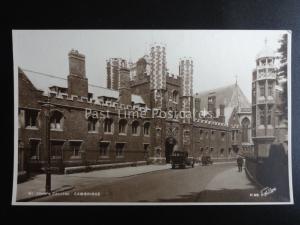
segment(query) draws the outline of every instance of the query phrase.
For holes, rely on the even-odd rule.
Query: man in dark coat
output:
[[[238,172],[242,172],[243,162],[243,158],[240,156],[238,156],[237,161],[238,168]]]

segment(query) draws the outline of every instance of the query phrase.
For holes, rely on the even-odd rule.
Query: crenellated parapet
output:
[[[169,74],[168,72],[166,79],[166,83],[168,84],[177,85],[175,86],[180,86],[181,84],[181,77],[177,76],[179,75]]]
[[[198,120],[194,120],[193,126],[198,127],[210,128],[217,129],[229,129],[232,127],[226,124],[221,122],[211,120],[197,119]]]

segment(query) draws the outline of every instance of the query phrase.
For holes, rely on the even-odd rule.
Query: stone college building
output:
[[[69,63],[69,74],[65,77],[61,77],[31,70],[19,68],[18,73],[19,103],[18,113],[19,117],[18,142],[18,169],[20,173],[31,172],[41,172],[47,161],[47,152],[44,148],[47,144],[45,115],[49,114],[51,160],[52,166],[58,168],[58,172],[63,172],[68,168],[74,168],[87,165],[96,167],[103,165],[131,163],[169,163],[171,155],[174,149],[187,151],[196,158],[208,153],[214,160],[225,160],[252,148],[251,127],[251,105],[239,87],[237,83],[224,87],[198,93],[193,93],[193,60],[189,58],[183,58],[178,62],[179,74],[168,74],[166,46],[155,44],[150,49],[149,53],[133,63],[121,58],[112,58],[107,60],[107,88],[88,83],[88,75],[85,68],[85,56],[74,49],[68,53]]]

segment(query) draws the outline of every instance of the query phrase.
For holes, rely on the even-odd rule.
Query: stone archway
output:
[[[171,156],[173,152],[174,148],[174,147],[177,143],[176,139],[172,137],[170,137],[166,139],[165,144],[165,151],[166,163],[170,163]]]

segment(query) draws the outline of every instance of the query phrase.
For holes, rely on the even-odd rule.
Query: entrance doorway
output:
[[[174,147],[177,143],[176,139],[172,138],[174,137],[170,137],[166,139],[165,146],[165,151],[166,163],[170,163],[171,156],[173,152]]]

